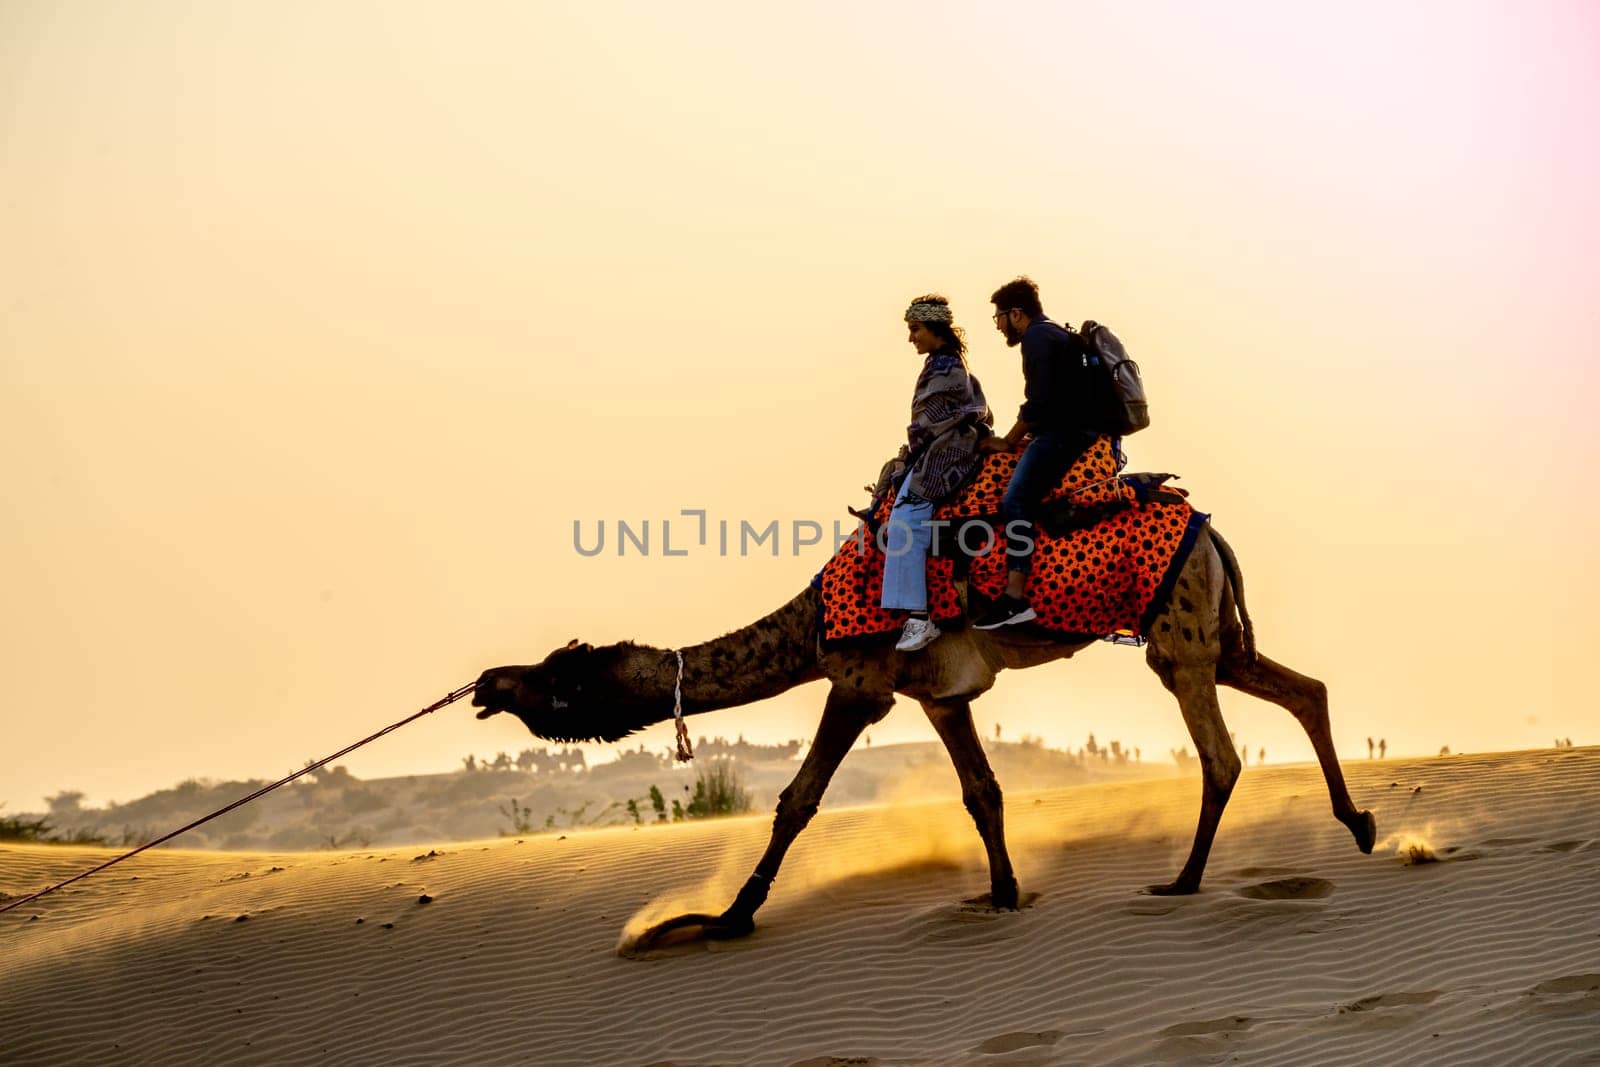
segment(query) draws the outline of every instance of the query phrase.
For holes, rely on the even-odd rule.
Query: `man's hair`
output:
[[[942,347],[950,349],[952,353],[964,359],[967,347],[964,338],[964,331],[950,323],[925,321],[923,325],[944,343]],[[911,304],[934,304],[948,307],[949,303],[948,298],[940,294],[925,294],[914,299]]]
[[[991,298],[998,312],[1004,312],[1014,308],[1020,310],[1031,319],[1040,317],[1043,313],[1037,285],[1027,276],[1019,276],[995,290]]]

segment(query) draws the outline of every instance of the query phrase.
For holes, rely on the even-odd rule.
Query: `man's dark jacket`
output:
[[[1091,405],[1092,387],[1080,337],[1044,316],[1033,318],[1021,341],[1025,386],[1025,399],[1018,416],[1033,434],[1052,432],[1095,433],[1095,419]]]

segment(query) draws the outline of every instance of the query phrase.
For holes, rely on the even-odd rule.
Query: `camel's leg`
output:
[[[1291,712],[1306,731],[1312,743],[1328,787],[1334,815],[1350,830],[1363,854],[1372,852],[1376,838],[1375,820],[1370,811],[1357,809],[1348,791],[1331,737],[1326,686],[1321,681],[1300,674],[1261,655],[1250,661],[1240,648],[1223,659],[1217,680],[1241,691],[1279,705]]]
[[[893,694],[870,694],[835,687],[830,691],[817,733],[797,775],[780,796],[770,843],[731,906],[719,918],[726,927],[724,935],[748,934],[753,928],[753,914],[764,902],[789,846],[815,815],[824,792],[835,771],[864,729],[885,716],[893,705]]]
[[[964,804],[974,820],[987,851],[991,877],[991,903],[995,908],[1016,909],[1018,905],[1018,888],[1004,840],[1002,792],[989,764],[974,725],[968,700],[923,701],[923,707],[951,756],[962,787]]]
[[[1167,885],[1150,887],[1150,892],[1162,895],[1197,893],[1218,825],[1240,770],[1240,762],[1222,718],[1215,685],[1215,667],[1209,662],[1176,664],[1152,660],[1151,665],[1161,677],[1164,684],[1177,698],[1185,721],[1199,754],[1203,773],[1202,806],[1190,855],[1176,879]]]

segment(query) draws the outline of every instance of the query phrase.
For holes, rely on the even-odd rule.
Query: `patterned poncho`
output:
[[[964,484],[982,460],[977,445],[992,433],[993,418],[978,379],[970,374],[961,356],[943,349],[928,353],[914,390],[908,436],[909,459],[913,466],[909,491],[919,498],[936,503],[945,500]]]

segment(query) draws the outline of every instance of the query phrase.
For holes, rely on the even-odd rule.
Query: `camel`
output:
[[[814,741],[794,779],[781,793],[768,846],[731,904],[720,915],[692,914],[671,918],[647,931],[636,944],[644,948],[668,935],[730,938],[749,935],[790,845],[814,816],[833,773],[864,730],[887,716],[897,692],[918,699],[953,761],[964,799],[987,852],[991,886],[986,903],[996,909],[1017,909],[1020,893],[1004,839],[1002,795],[973,723],[971,702],[992,687],[1000,670],[1027,668],[1071,656],[1095,641],[1068,641],[1029,626],[950,631],[921,652],[897,653],[890,642],[867,647],[822,648],[817,635],[819,594],[809,587],[776,611],[724,637],[682,649],[682,711],[687,715],[743,705],[825,678],[830,686]],[[1238,562],[1221,535],[1207,525],[1199,534],[1165,603],[1147,629],[1146,662],[1176,699],[1199,754],[1203,775],[1201,809],[1189,857],[1174,879],[1146,890],[1160,896],[1197,893],[1215,834],[1241,767],[1222,717],[1215,687],[1220,683],[1282,706],[1297,718],[1312,742],[1328,788],[1334,816],[1350,830],[1362,853],[1371,853],[1376,837],[1375,818],[1351,800],[1332,742],[1325,685],[1257,653]],[[676,652],[626,642],[599,648],[574,641],[536,665],[495,667],[482,673],[473,696],[479,719],[509,711],[537,736],[554,742],[611,741],[672,717],[679,666]]]

